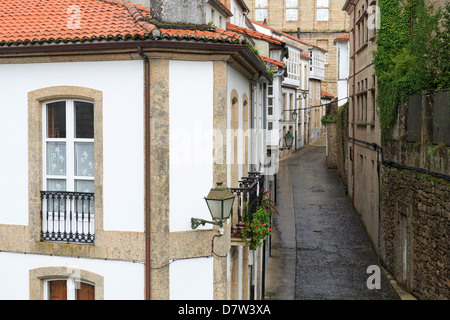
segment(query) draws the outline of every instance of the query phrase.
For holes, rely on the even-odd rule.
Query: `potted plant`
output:
[[[273,212],[275,212],[279,215],[278,211],[276,210],[276,206],[275,202],[271,199],[269,197],[270,192],[263,190],[261,198],[261,202],[257,208],[256,212],[248,214],[244,217],[245,225],[242,230],[242,236],[245,240],[246,244],[251,250],[255,250],[262,245],[262,240],[266,237],[270,235],[272,231],[272,221],[271,221]]]

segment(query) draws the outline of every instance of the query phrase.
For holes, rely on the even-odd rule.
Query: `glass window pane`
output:
[[[76,192],[89,193],[94,193],[95,185],[93,180],[89,181],[83,180],[76,180],[75,183],[75,188]],[[93,214],[94,212],[94,203],[95,202],[90,199],[85,199],[84,201],[82,200],[76,201],[76,211],[79,212],[89,213]]]
[[[255,20],[258,21],[264,21],[267,17],[267,9],[256,9],[255,12]]]
[[[90,193],[94,193],[94,181],[90,180],[76,180],[75,182],[75,186],[76,192]]]
[[[256,0],[255,2],[255,6],[258,7],[267,7],[267,0]]]
[[[47,175],[66,175],[66,142],[47,142]]]
[[[65,100],[60,102],[51,103],[47,104],[47,138],[66,138],[66,104]]]
[[[298,5],[298,0],[286,0],[286,6],[289,7],[297,7]]]
[[[67,191],[66,188],[66,180],[54,179],[48,179],[47,182],[47,191],[56,191],[60,192]]]
[[[320,21],[328,21],[328,9],[318,9],[317,12],[317,20]]]
[[[297,21],[298,19],[298,10],[296,9],[287,9],[286,12],[286,20],[289,21]]]
[[[94,177],[94,143],[75,143],[75,176],[85,176]]]
[[[328,7],[329,5],[329,1],[327,0],[317,0],[317,7]]]
[[[92,103],[83,102],[75,101],[75,138],[87,138],[94,139],[94,112]]]
[[[49,212],[65,212],[66,207],[65,202],[66,204],[66,200],[60,199],[58,199],[58,196],[55,196],[49,199],[47,203],[47,208]],[[66,180],[54,179],[48,179],[47,182],[47,191],[56,192],[62,192],[67,191],[66,188]]]

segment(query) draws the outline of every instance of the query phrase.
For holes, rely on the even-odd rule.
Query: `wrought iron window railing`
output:
[[[236,203],[237,201],[237,209],[236,213],[233,209],[233,215],[237,214],[237,224],[232,227],[232,235],[240,237],[240,230],[247,216],[248,217],[247,222],[251,222],[253,213],[256,212],[258,205],[260,205],[263,192],[264,188],[264,176],[259,173],[255,172],[249,172],[247,177],[243,177],[241,181],[239,181],[239,188],[230,188],[232,193],[237,195]]]
[[[94,197],[94,193],[70,192],[57,192],[41,191],[41,241],[50,242],[81,243],[93,244],[95,240]]]

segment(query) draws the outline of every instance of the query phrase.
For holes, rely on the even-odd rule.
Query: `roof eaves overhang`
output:
[[[358,0],[346,0],[346,1],[342,9],[342,10],[347,12],[348,13],[350,12]]]
[[[42,54],[43,55],[49,54],[54,55],[67,55],[104,54],[121,50],[130,50],[135,51],[139,46],[145,51],[173,51],[178,53],[194,51],[194,52],[203,51],[209,55],[213,51],[219,54],[229,54],[237,61],[242,64],[252,68],[254,74],[261,74],[270,82],[272,78],[263,62],[252,50],[247,44],[217,43],[213,43],[193,41],[159,40],[141,41],[123,41],[68,44],[23,45],[3,47],[0,47],[0,58],[15,57],[19,54],[23,56]]]

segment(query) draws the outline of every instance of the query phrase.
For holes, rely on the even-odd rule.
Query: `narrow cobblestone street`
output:
[[[338,173],[326,169],[326,151],[324,142],[322,137],[317,142],[302,149],[285,161],[281,162],[278,177],[277,200],[280,216],[275,215],[272,249],[267,278],[266,299],[281,300],[360,300],[387,300],[399,298],[391,287],[383,272],[381,272],[381,290],[369,290],[366,283],[371,274],[367,274],[367,267],[378,264],[377,256],[360,221],[343,189]]]

